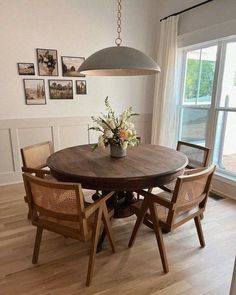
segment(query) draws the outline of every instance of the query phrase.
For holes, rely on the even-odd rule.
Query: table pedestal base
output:
[[[130,209],[130,205],[136,202],[137,200],[135,197],[133,192],[127,191],[123,191],[121,192],[116,192],[114,195],[107,203],[108,211],[110,207],[111,208],[114,209],[114,214],[113,218],[123,218],[128,217],[134,214],[134,212]],[[99,240],[97,248],[97,253],[98,253],[102,250],[102,246],[104,241],[106,237],[106,232],[104,228],[103,230]],[[104,195],[105,195],[109,192],[104,191],[103,190],[101,195],[98,191],[91,198],[95,201]]]
[[[128,217],[134,214],[132,210],[129,207],[129,206],[137,201],[137,199],[135,197],[133,192],[127,191],[123,191],[119,192],[116,192],[113,197],[109,200],[108,200],[107,204],[108,208],[114,208],[115,212],[113,217],[116,218],[123,218]],[[101,197],[102,195],[106,195],[108,192],[103,190],[101,195],[98,191],[92,196],[92,199],[95,201]]]

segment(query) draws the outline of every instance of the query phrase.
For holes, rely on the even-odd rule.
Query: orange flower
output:
[[[129,135],[128,131],[124,129],[120,129],[118,133],[119,138],[123,140],[127,140]]]

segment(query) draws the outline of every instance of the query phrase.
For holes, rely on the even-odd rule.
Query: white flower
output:
[[[98,138],[98,146],[102,148],[105,148],[103,135],[100,135]]]
[[[134,124],[129,121],[131,117],[137,115],[137,114],[132,111],[132,107],[130,107],[125,111],[117,117],[114,112],[110,105],[108,97],[105,99],[105,103],[107,114],[101,113],[101,117],[91,117],[96,126],[88,128],[103,133],[99,136],[97,146],[104,148],[106,146],[113,143],[114,144],[127,148],[128,145],[136,145],[139,141],[136,133]]]
[[[135,126],[134,125],[132,122],[128,122],[126,123],[127,129],[129,129],[133,130]]]
[[[113,136],[113,132],[112,131],[108,129],[109,130],[106,130],[104,134],[106,138],[112,138]]]
[[[120,120],[124,122],[125,120],[126,122],[127,116],[127,111],[124,111],[120,116]]]
[[[108,125],[109,125],[111,129],[115,129],[116,127],[116,126],[113,120],[111,119],[107,119],[107,121],[106,121]]]

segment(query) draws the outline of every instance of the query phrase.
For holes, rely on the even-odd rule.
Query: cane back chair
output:
[[[23,166],[21,170],[26,171],[30,169],[40,170],[47,167],[47,158],[54,152],[53,145],[51,141],[47,141],[47,142],[40,143],[28,146],[21,148],[21,153]]]
[[[86,285],[89,286],[90,284],[94,266],[96,250],[101,227],[101,223],[103,223],[106,230],[113,253],[115,253],[115,248],[113,236],[111,228],[110,217],[107,209],[106,202],[113,195],[113,191],[109,193],[95,202],[86,206],[82,189],[80,184],[55,182],[24,173],[23,178],[28,201],[29,208],[32,225],[37,227],[32,263],[35,264],[38,262],[38,258],[42,235],[44,229],[72,238],[85,242],[92,239],[92,243],[88,267]]]
[[[210,148],[205,147],[198,145],[182,141],[178,141],[176,150],[181,152],[185,154],[187,156],[188,160],[188,165],[187,165],[184,173],[188,174],[188,170],[193,169],[197,169],[194,171],[198,172],[198,168],[207,167],[209,162],[210,156]],[[161,189],[168,192],[173,192],[174,188],[175,188],[176,180],[175,180],[170,183],[166,185],[160,186]]]
[[[165,249],[162,236],[161,229],[163,229],[167,232],[169,232],[190,220],[194,219],[201,247],[205,247],[205,243],[201,225],[201,219],[200,217],[204,212],[207,200],[211,182],[215,168],[214,164],[208,168],[202,168],[201,172],[194,173],[194,171],[188,173],[190,175],[183,175],[178,177],[176,183],[175,188],[173,193],[164,192],[156,195],[142,190],[137,192],[145,198],[132,206],[137,218],[129,243],[130,248],[133,244],[137,233],[142,223],[146,221],[151,223],[155,232],[163,267],[164,272],[169,272]]]
[[[40,143],[31,145],[21,148],[22,167],[22,172],[34,173],[36,176],[41,177],[43,176],[48,179],[53,179],[49,170],[45,169],[46,167],[47,169],[47,158],[54,152],[53,145],[51,141],[47,141]],[[24,199],[26,203],[28,202],[27,197],[25,195]],[[30,215],[28,211],[28,220],[30,217]]]

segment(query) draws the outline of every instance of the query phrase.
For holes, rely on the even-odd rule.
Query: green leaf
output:
[[[98,144],[94,144],[94,146],[93,144],[91,148],[93,152],[94,151],[95,151],[98,146]]]

